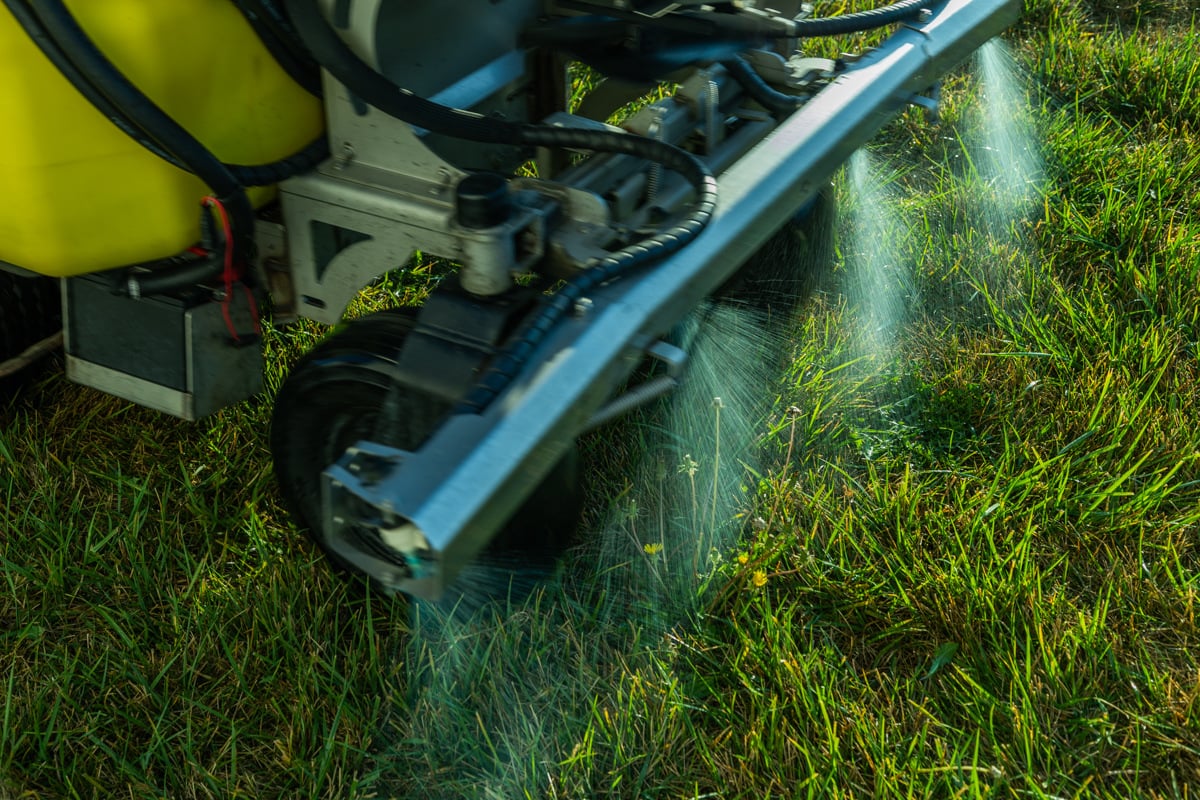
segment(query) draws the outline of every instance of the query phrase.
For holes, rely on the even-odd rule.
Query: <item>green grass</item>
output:
[[[871,149],[893,211],[893,262],[910,271],[909,302],[886,348],[863,344],[864,300],[855,294],[855,199],[842,178],[837,267],[781,340],[765,339],[752,323],[715,317],[697,379],[679,403],[625,420],[585,442],[592,471],[587,529],[556,580],[517,606],[463,621],[405,601],[370,597],[336,578],[288,522],[277,500],[267,446],[269,397],[188,425],[69,384],[52,369],[0,418],[0,797],[1191,797],[1200,781],[1200,399],[1200,34],[1188,3],[1031,0],[1009,42],[1024,72],[1045,175],[1038,198],[1009,226],[990,220],[985,181],[973,160],[979,101],[969,72],[948,80],[941,122],[906,114]],[[268,332],[269,390],[322,331],[305,325]],[[432,279],[425,267],[411,280],[391,279],[356,310],[414,298]],[[761,363],[764,347],[785,352],[783,369],[735,370],[722,365]]]

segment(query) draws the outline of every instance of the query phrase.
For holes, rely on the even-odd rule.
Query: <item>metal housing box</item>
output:
[[[257,394],[262,388],[263,357],[260,338],[254,337],[235,344],[223,315],[221,304],[210,299],[206,292],[135,299],[112,294],[110,277],[89,276],[64,280],[64,323],[68,376],[71,380],[187,420],[195,420]],[[254,321],[246,299],[238,294],[230,310],[231,321],[239,332],[251,330]]]

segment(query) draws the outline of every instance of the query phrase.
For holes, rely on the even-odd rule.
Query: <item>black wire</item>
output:
[[[367,65],[349,48],[329,25],[315,0],[284,0],[300,36],[322,66],[365,103],[387,114],[417,127],[447,136],[479,142],[512,146],[573,148],[633,155],[662,163],[669,168],[681,172],[701,194],[711,173],[698,159],[674,145],[628,134],[514,123],[435,103],[399,86]]]
[[[670,228],[591,264],[557,293],[538,311],[533,313],[519,331],[492,361],[483,379],[460,404],[460,410],[481,411],[509,384],[544,338],[584,295],[599,285],[679,251],[702,231],[711,217],[716,203],[716,181],[708,167],[688,152],[670,144],[628,134],[513,123],[435,104],[402,88],[364,63],[342,40],[326,20],[315,0],[285,0],[285,6],[299,35],[320,64],[362,101],[409,124],[448,136],[480,142],[519,146],[581,149],[630,155],[657,162],[683,176],[696,190],[696,198],[686,219]]]

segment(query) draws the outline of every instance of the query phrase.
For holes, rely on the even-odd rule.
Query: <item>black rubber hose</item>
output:
[[[533,350],[586,293],[598,286],[681,250],[704,229],[712,215],[716,200],[716,181],[709,169],[693,155],[673,145],[633,135],[506,122],[434,103],[398,86],[363,62],[342,40],[325,19],[315,0],[284,0],[286,8],[300,36],[322,66],[364,102],[407,123],[445,135],[475,141],[510,145],[581,149],[630,155],[657,162],[683,176],[696,190],[696,199],[687,218],[666,230],[593,263],[551,297],[541,309],[530,316],[506,346],[493,359],[481,382],[461,401],[460,410],[477,411],[486,407],[524,366]]]
[[[216,279],[220,276],[224,268],[223,259],[219,254],[199,255],[189,253],[114,271],[115,275],[111,287],[115,294],[137,298],[147,296],[159,295],[181,290]]]
[[[326,20],[316,0],[284,0],[284,5],[300,38],[319,63],[365,103],[412,125],[452,137],[475,141],[517,146],[521,144],[519,126],[471,112],[439,105],[398,86],[363,62],[343,41]]]
[[[113,283],[114,293],[144,296],[178,290],[218,276],[223,266],[222,259],[185,253],[138,265],[138,272],[132,272],[129,267],[119,269]],[[31,39],[63,75],[99,110],[116,126],[152,153],[180,168],[185,169],[172,155],[159,147],[139,130],[132,128],[123,115],[81,75],[48,35],[32,12],[18,0],[1,0]],[[153,270],[152,274],[144,273],[147,269]],[[111,113],[106,113],[105,108],[111,109]]]
[[[49,35],[38,19],[22,0],[0,0],[13,16],[29,38],[55,67],[87,101],[121,131],[151,153],[178,168],[186,170],[186,166],[139,128],[133,125],[122,112],[94,87],[63,52]]]
[[[264,23],[269,26],[276,36],[298,60],[311,65],[319,74],[320,66],[303,43],[284,10],[273,0],[243,0],[252,4],[261,17]]]
[[[784,116],[795,110],[805,99],[780,91],[769,85],[744,58],[739,57],[720,62],[731,77],[737,82],[750,98],[761,105],[776,117]]]
[[[22,0],[1,0],[32,41],[85,99],[120,130],[150,152],[175,167],[190,172],[191,168],[154,138],[149,132],[135,124],[125,111],[110,101],[67,56],[43,26],[40,20]],[[224,164],[237,182],[244,186],[263,186],[272,185],[314,168],[330,154],[327,139],[322,135],[298,152],[276,161],[258,165]]]
[[[284,0],[299,34],[322,66],[365,103],[409,124],[447,136],[479,142],[514,146],[572,148],[632,155],[661,163],[682,174],[701,193],[711,173],[698,159],[674,145],[629,134],[514,123],[434,103],[398,86],[363,62],[343,41],[326,21],[315,0]]]
[[[275,32],[277,36],[302,63],[310,64],[320,79],[320,66],[301,40],[287,14],[274,0],[252,0],[260,8],[265,22]]]
[[[32,0],[30,6],[45,30],[63,52],[112,104],[121,109],[132,123],[150,135],[207,185],[229,212],[233,234],[232,241],[226,244],[233,249],[233,257],[237,263],[245,261],[251,252],[254,223],[254,211],[244,189],[229,170],[201,143],[126,79],[93,43],[60,0]]]
[[[270,54],[291,79],[315,97],[321,97],[321,85],[320,68],[310,57],[295,50],[289,41],[284,37],[270,11],[264,8],[264,4],[255,0],[233,0],[233,4],[241,13]]]
[[[456,406],[455,413],[478,413],[487,407],[509,384],[525,365],[535,349],[564,317],[573,310],[577,303],[598,286],[656,262],[679,251],[703,229],[715,205],[715,180],[714,191],[701,201],[695,219],[684,223],[689,229],[686,234],[655,243],[643,242],[618,252],[593,264],[545,300],[541,309],[530,316],[510,341],[491,361],[479,382]]]

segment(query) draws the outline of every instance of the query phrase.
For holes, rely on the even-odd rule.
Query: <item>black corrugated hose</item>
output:
[[[670,228],[596,262],[548,299],[544,306],[532,315],[491,363],[483,379],[461,402],[460,411],[479,411],[486,407],[524,366],[533,350],[585,294],[599,285],[679,251],[702,231],[711,217],[716,202],[716,181],[709,169],[693,155],[673,145],[633,135],[508,122],[436,104],[398,86],[363,62],[342,40],[326,20],[315,0],[285,0],[285,6],[296,30],[317,61],[361,100],[385,113],[416,126],[447,136],[481,142],[531,147],[571,148],[630,155],[659,163],[683,176],[697,192],[688,217]]]

